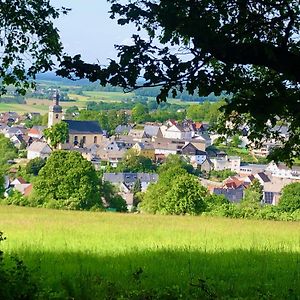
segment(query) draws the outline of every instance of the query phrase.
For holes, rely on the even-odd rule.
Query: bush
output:
[[[293,212],[300,209],[300,183],[296,182],[285,186],[282,191],[282,196],[281,196],[279,201],[279,205],[278,205],[283,211],[292,213]]]
[[[292,213],[284,212],[278,207],[269,205],[258,207],[247,206],[239,204],[235,204],[229,203],[231,204],[223,204],[219,206],[216,206],[211,210],[204,213],[205,215],[216,216],[220,216],[232,218],[238,218],[253,219],[264,220],[287,221],[300,221],[300,210],[297,210]]]
[[[35,176],[37,176],[42,167],[44,167],[46,163],[47,162],[43,159],[38,157],[29,161],[26,166],[26,172],[27,174],[31,174]]]
[[[237,173],[230,170],[231,169],[225,169],[227,170],[216,171],[214,170],[210,171],[209,176],[210,178],[214,178],[218,180],[222,181],[228,178],[228,177],[236,175]]]
[[[28,269],[25,265],[22,260],[14,256],[8,256],[4,255],[4,252],[0,250],[0,299],[11,300],[27,300],[34,299],[36,296],[38,291],[36,283],[34,282],[30,273]],[[0,232],[0,243],[4,241],[5,239],[2,232]]]

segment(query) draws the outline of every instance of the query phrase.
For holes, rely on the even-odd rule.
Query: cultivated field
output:
[[[199,299],[299,299],[300,291],[300,223],[238,220],[202,217],[158,216],[125,214],[58,211],[52,210],[0,206],[0,229],[8,237],[1,247],[20,256],[42,279],[44,286],[53,291],[64,291],[58,298],[68,294],[69,299],[118,299],[119,293],[131,291],[145,291],[164,290],[169,288],[173,291],[178,289],[178,296],[182,293],[182,299],[190,299],[196,291]],[[141,297],[133,299],[154,299]],[[167,299],[175,299],[171,296]]]

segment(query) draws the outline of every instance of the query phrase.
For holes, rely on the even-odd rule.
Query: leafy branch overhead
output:
[[[33,80],[38,73],[52,70],[55,64],[55,60],[60,61],[62,53],[62,45],[60,41],[58,30],[53,24],[53,21],[58,18],[61,14],[66,14],[69,9],[65,8],[56,9],[50,4],[50,0],[37,0],[33,1],[23,0],[4,0],[0,2],[0,45],[1,49],[0,64],[0,74],[1,80],[0,93],[4,95],[7,86],[11,84],[15,85],[18,93],[25,94],[27,88],[35,86]]]
[[[181,0],[167,1],[141,0],[124,1],[108,0],[111,4],[111,18],[117,18],[120,25],[132,23],[140,30],[148,32],[147,40],[138,35],[133,35],[133,46],[121,45],[115,47],[119,50],[118,61],[112,60],[107,67],[85,63],[79,55],[64,58],[58,74],[70,78],[87,78],[91,81],[99,81],[103,85],[109,84],[122,86],[126,91],[145,86],[162,86],[156,101],[165,101],[168,95],[176,96],[177,92],[186,89],[190,94],[197,93],[202,97],[211,93],[220,94],[225,91],[229,96],[223,109],[225,119],[232,121],[230,128],[219,127],[220,133],[228,133],[246,122],[250,129],[250,139],[258,144],[262,139],[279,137],[279,133],[271,129],[281,119],[289,125],[289,139],[282,142],[285,145],[274,152],[276,158],[292,164],[293,157],[300,155],[300,93],[299,89],[300,77],[299,29],[300,25],[299,2],[294,0],[282,0],[274,1],[260,0],[256,1],[236,0],[191,1]]]

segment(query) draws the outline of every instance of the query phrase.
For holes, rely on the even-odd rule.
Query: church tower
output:
[[[62,108],[59,104],[59,99],[60,97],[58,91],[56,91],[53,96],[53,105],[49,106],[48,121],[48,128],[58,123],[62,120],[62,117],[63,113],[62,112]]]

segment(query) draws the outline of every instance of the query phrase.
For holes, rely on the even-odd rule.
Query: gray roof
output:
[[[244,191],[243,193],[244,187],[242,186],[238,187],[240,188],[233,189],[227,188],[229,189],[223,188],[215,188],[213,189],[213,193],[217,195],[223,195],[231,202],[240,202],[243,198]]]
[[[158,178],[158,174],[154,173],[104,173],[103,177],[104,181],[108,181],[112,183],[123,183],[127,184],[129,183],[133,183],[139,179],[142,182],[146,182],[148,183],[153,182],[157,182]]]
[[[120,134],[129,133],[129,132],[132,128],[132,126],[130,125],[118,125],[115,129],[115,133],[118,134]]]
[[[27,149],[29,151],[44,153],[50,153],[52,151],[48,144],[46,142],[36,141],[32,143]]]
[[[289,135],[289,127],[284,125],[281,126],[277,125],[275,126],[271,129],[272,132],[276,132],[283,135]]]
[[[153,136],[157,136],[158,132],[159,132],[160,126],[156,125],[145,125],[144,128],[145,133],[149,136],[151,137]]]
[[[98,122],[96,121],[85,121],[67,120],[62,120],[67,123],[69,127],[69,133],[72,134],[103,134],[103,132]]]

